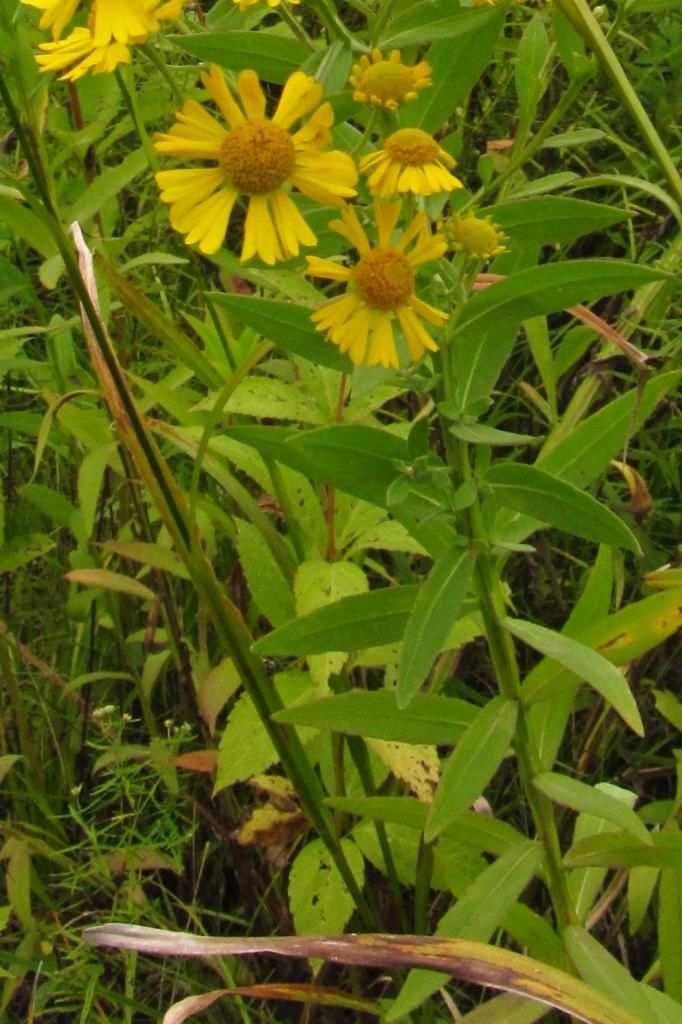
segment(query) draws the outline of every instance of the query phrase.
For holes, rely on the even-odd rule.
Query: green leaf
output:
[[[399,471],[395,464],[408,460],[406,442],[388,431],[354,424],[340,424],[296,434],[287,442],[287,446],[301,456],[310,469],[311,475],[342,490],[382,507],[386,507],[386,493]]]
[[[682,1002],[682,866],[664,867],[660,875],[658,909],[658,951],[663,979],[663,986],[665,993],[673,998],[678,1004]],[[673,835],[679,835],[679,828],[671,822],[667,827]]]
[[[301,563],[297,570],[294,582],[294,594],[296,611],[300,614],[311,613],[324,606],[337,603],[342,598],[365,593],[368,587],[367,577],[361,568],[355,564],[347,561],[330,562],[323,559],[315,558]],[[326,684],[331,674],[339,673],[347,659],[347,653],[343,650],[308,656],[308,662],[313,680],[319,685]]]
[[[567,950],[581,977],[610,999],[627,1009],[643,1022],[653,1021],[655,1016],[644,985],[639,984],[625,967],[620,963],[584,928],[577,926],[570,926],[563,931],[563,939]]]
[[[613,665],[623,665],[632,660],[640,657],[675,633],[682,625],[682,590],[678,589],[658,593],[631,604],[591,625],[582,627],[575,635],[576,640],[600,653]],[[525,703],[532,703],[548,699],[581,680],[576,673],[549,661],[543,661],[528,674],[522,685],[522,696]]]
[[[431,807],[425,831],[425,837],[429,842],[436,838],[452,821],[469,808],[476,798],[481,795],[507,753],[515,728],[517,713],[517,703],[500,696],[492,699],[479,713],[474,721],[465,732],[447,761]]]
[[[510,994],[504,994],[493,997],[478,1005],[459,1019],[461,1024],[534,1024],[548,1013],[546,1007]]]
[[[55,547],[55,542],[46,535],[38,533],[14,536],[0,549],[0,573],[11,572],[36,559],[41,558]]]
[[[318,935],[342,933],[355,908],[353,900],[329,852],[321,840],[315,839],[304,846],[293,861],[289,875],[288,894],[296,932],[300,935]],[[362,855],[355,844],[350,840],[345,838],[340,840],[343,852],[359,888],[364,884],[364,863]]]
[[[537,444],[541,439],[535,436],[505,431],[480,423],[469,423],[459,422],[449,429],[452,434],[459,439],[472,444],[482,444],[499,447],[509,447],[522,445]]]
[[[398,642],[402,637],[407,620],[419,590],[417,584],[397,587],[389,587],[345,598],[284,625],[256,642],[252,649],[259,655],[292,656],[321,653],[332,650],[349,651]]]
[[[105,551],[109,551],[122,557],[152,568],[158,569],[184,579],[189,579],[190,575],[185,565],[174,551],[159,544],[136,541],[127,542],[115,541],[104,541],[101,546]]]
[[[551,136],[543,142],[542,147],[546,149],[559,148],[570,146],[581,146],[590,142],[599,141],[607,137],[603,130],[586,128],[561,133]]]
[[[629,528],[619,517],[588,494],[571,484],[535,467],[517,463],[498,463],[489,469],[484,479],[491,488],[495,499],[501,504],[534,517],[573,535],[597,542],[620,546],[637,553],[640,549],[637,539]]]
[[[644,736],[644,730],[638,708],[625,678],[611,662],[583,642],[563,635],[539,625],[522,620],[506,618],[504,622],[509,631],[520,640],[561,665],[592,686],[613,708],[637,735]]]
[[[261,334],[265,338],[280,346],[287,351],[321,365],[348,372],[352,369],[349,358],[340,353],[338,347],[326,341],[310,320],[311,309],[289,302],[285,302],[253,296],[211,293],[206,294],[208,299]]]
[[[421,0],[418,6],[411,5],[389,24],[384,35],[377,41],[377,46],[381,49],[399,48],[414,44],[429,43],[439,40],[451,40],[463,37],[471,43],[476,36],[491,20],[497,22],[497,12],[489,8],[455,8],[446,0]]]
[[[210,388],[221,388],[224,382],[218,370],[213,366],[191,338],[182,331],[131,281],[121,274],[98,253],[96,259],[96,266],[103,274],[115,295],[128,311],[148,329],[151,334],[163,343],[173,360],[187,366],[203,384]]]
[[[69,224],[76,220],[82,225],[99,212],[107,201],[118,196],[128,184],[148,168],[148,159],[143,148],[134,151],[96,177],[78,197],[69,210],[64,212],[64,223]]]
[[[535,777],[532,784],[553,801],[581,813],[586,813],[610,822],[623,831],[631,834],[645,843],[651,843],[650,835],[646,827],[634,811],[621,801],[605,792],[574,779],[556,773],[546,772]]]
[[[6,195],[0,195],[0,220],[5,227],[21,238],[42,255],[46,260],[58,255],[58,247],[46,225],[46,220],[38,216],[21,202]]]
[[[271,550],[257,527],[247,521],[234,518],[237,529],[236,547],[249,590],[259,610],[271,622],[276,625],[286,622],[295,616],[295,604],[291,585],[272,556]]]
[[[398,707],[407,707],[428,674],[435,659],[444,646],[451,628],[460,616],[463,604],[470,588],[475,561],[475,554],[465,548],[453,547],[442,555],[434,565],[419,592],[406,626],[399,662],[397,690]]]
[[[270,377],[252,375],[240,381],[224,407],[226,413],[245,415],[260,419],[291,420],[300,423],[320,425],[324,422],[321,411],[314,399],[293,384]],[[217,395],[213,394],[207,402],[202,403],[202,407],[212,407]]]
[[[429,133],[437,132],[458,105],[463,105],[468,95],[487,66],[505,20],[505,12],[503,8],[488,7],[484,12],[484,17],[478,17],[475,32],[437,41],[429,48],[427,58],[432,70],[432,86],[419,92],[418,97],[401,111],[401,126],[406,127],[417,127]],[[413,12],[421,15],[424,4],[422,0],[418,7],[413,8]]]
[[[215,63],[232,71],[254,69],[263,81],[282,84],[290,74],[297,70],[309,55],[309,50],[299,40],[267,32],[245,31],[226,31],[222,32],[205,32],[171,37],[174,44],[202,60]]]
[[[670,722],[678,731],[682,733],[682,704],[676,696],[669,691],[665,690],[654,690],[653,695],[656,708],[660,714]]]
[[[407,446],[404,440],[386,430],[352,424],[339,424],[301,432],[287,427],[240,426],[228,428],[226,432],[230,438],[256,448],[261,454],[274,459],[310,477],[335,486],[340,490],[384,508],[387,504],[387,491],[399,472],[398,465],[407,461]]]
[[[484,212],[513,240],[517,238],[525,243],[539,245],[570,242],[582,236],[622,222],[631,216],[627,211],[601,204],[568,197],[543,196],[526,199],[517,199],[488,208]]]
[[[304,725],[346,734],[414,744],[452,744],[473,721],[477,711],[475,706],[459,699],[432,694],[416,694],[408,707],[402,710],[397,705],[395,691],[385,689],[375,691],[353,690],[276,712],[272,719],[289,724]]]
[[[627,833],[604,833],[586,838],[574,843],[564,858],[564,864],[570,868],[595,867],[630,867],[643,866],[659,868],[670,867],[677,870],[682,860],[682,834],[668,832],[650,833],[650,844],[644,844]]]
[[[446,912],[437,925],[436,936],[451,937],[487,942],[539,868],[543,854],[541,844],[528,843],[510,850],[480,874],[453,907]],[[438,972],[417,970],[411,972],[387,1016],[389,1022],[407,1015],[447,982],[447,976]]]
[[[498,819],[474,812],[465,812],[443,831],[442,836],[471,847],[478,852],[484,852],[499,856],[514,848],[527,845],[527,839],[511,825]],[[429,807],[416,798],[410,797],[332,797],[325,800],[326,804],[333,809],[371,819],[404,826],[420,832],[424,829]]]
[[[220,740],[214,794],[237,782],[245,780],[263,772],[278,760],[275,748],[255,707],[248,694],[243,693],[232,709]],[[310,677],[305,672],[284,672],[275,677],[278,692],[284,704],[288,705],[314,692]]]
[[[455,349],[455,371],[458,384],[458,400],[462,411],[477,402],[487,399],[512,350],[519,325],[525,320],[652,282],[667,276],[664,272],[618,260],[585,259],[538,266],[520,271],[474,295],[467,303],[458,322],[458,343]]]

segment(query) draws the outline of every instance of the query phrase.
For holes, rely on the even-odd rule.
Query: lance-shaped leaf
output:
[[[232,316],[258,331],[262,336],[296,355],[304,357],[317,364],[340,370],[350,370],[350,362],[337,347],[326,342],[322,334],[316,330],[310,318],[311,310],[294,303],[243,295],[209,293],[211,302],[224,308]]]
[[[650,1021],[635,1016],[624,1006],[564,972],[528,957],[479,942],[411,935],[369,934],[317,937],[217,938],[118,923],[86,928],[82,936],[89,945],[135,950],[148,954],[202,957],[253,954],[300,958],[321,957],[333,962],[383,968],[416,967],[440,971],[475,984],[517,994],[563,1011],[588,1024],[650,1024]]]
[[[328,651],[349,651],[398,642],[402,637],[409,613],[415,602],[419,589],[416,584],[397,587],[388,587],[362,594],[348,596],[300,617],[259,639],[253,646],[254,652],[262,655],[291,656],[324,653]]]
[[[644,730],[638,708],[625,678],[611,662],[585,644],[539,625],[521,620],[506,618],[505,625],[517,638],[563,666],[588,683],[607,701],[637,735],[644,736]]]
[[[425,829],[425,838],[429,842],[436,838],[448,825],[469,808],[476,798],[480,796],[506,754],[514,732],[517,714],[517,702],[499,696],[492,699],[479,713],[475,720],[463,735],[447,762],[433,801]]]
[[[642,821],[634,811],[624,803],[608,793],[566,776],[550,772],[537,775],[533,781],[534,786],[555,802],[571,808],[576,811],[589,814],[608,821],[647,844],[651,842],[650,834]]]
[[[475,553],[463,548],[453,547],[442,555],[433,566],[426,581],[421,587],[406,627],[401,650],[398,673],[397,696],[399,708],[407,707],[426,677],[436,657],[442,649],[453,625],[459,617],[470,586],[475,562]]]
[[[376,691],[355,690],[286,708],[273,716],[276,721],[331,730],[347,734],[392,741],[420,744],[452,744],[473,721],[478,709],[473,705],[462,700],[434,694],[417,694],[406,709],[398,708],[394,690],[385,689]]]
[[[637,540],[631,530],[619,517],[588,494],[569,483],[533,466],[507,462],[491,466],[484,480],[492,489],[495,498],[500,504],[536,518],[573,535],[597,542],[620,546],[635,552],[640,550]]]

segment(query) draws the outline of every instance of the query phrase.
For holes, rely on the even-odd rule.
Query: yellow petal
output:
[[[285,129],[297,120],[302,118],[317,106],[321,101],[323,94],[322,86],[310,76],[296,70],[286,81],[275,113],[271,121]]]
[[[317,238],[309,227],[291,198],[287,193],[280,189],[270,195],[270,199],[273,217],[278,237],[286,258],[298,256],[300,245],[313,245],[317,244]]]
[[[231,127],[235,127],[239,124],[243,123],[245,119],[243,114],[228,88],[222,71],[217,65],[211,64],[207,73],[201,74],[201,81]]]
[[[351,207],[344,207],[341,213],[341,220],[334,220],[329,223],[329,227],[337,233],[348,240],[361,254],[369,251],[370,247],[368,239],[360,223],[355,210]]]
[[[192,196],[198,202],[212,194],[224,181],[222,173],[219,169],[207,168],[198,169],[177,169],[157,172],[155,177],[161,191],[161,197],[164,202],[173,203]]]
[[[263,262],[270,266],[284,258],[270,213],[266,196],[253,194],[250,198],[244,229],[244,240],[241,258],[243,263],[256,253]]]
[[[413,295],[407,300],[407,304],[419,315],[435,326],[440,327],[444,322],[448,320],[448,314],[441,312],[417,297]]]
[[[194,225],[185,240],[188,245],[198,242],[200,250],[206,254],[212,254],[220,248],[224,240],[228,223],[237,194],[226,188],[212,196],[194,210],[196,220]]]
[[[328,259],[307,255],[306,259],[308,266],[304,273],[308,276],[339,281],[348,281],[351,276],[351,270],[347,267],[345,267]]]
[[[403,306],[398,308],[396,312],[408,345],[411,358],[416,361],[423,355],[425,350],[438,351],[438,346],[419,321],[413,311],[407,307]]]
[[[367,366],[381,365],[385,367],[399,368],[399,363],[391,321],[389,313],[379,313],[374,328],[367,361]]]
[[[374,204],[375,213],[375,217],[378,229],[379,246],[382,248],[390,245],[393,231],[400,213],[401,205],[400,201],[394,202],[379,201]]]
[[[237,80],[237,88],[244,111],[249,119],[260,119],[264,118],[266,107],[266,98],[261,88],[258,76],[255,71],[249,69],[241,71]]]
[[[308,120],[292,137],[295,147],[305,149],[318,148],[329,143],[331,139],[331,130],[334,120],[334,114],[330,103],[324,103],[314,112]]]

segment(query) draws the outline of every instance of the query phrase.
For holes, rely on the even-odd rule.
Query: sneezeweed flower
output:
[[[489,217],[480,217],[472,212],[463,216],[454,213],[441,227],[449,248],[479,259],[491,259],[503,253],[505,249],[503,242],[505,237],[500,229],[493,223]]]
[[[430,135],[420,129],[407,128],[396,131],[387,137],[381,150],[364,156],[360,162],[360,170],[368,175],[368,184],[373,196],[388,197],[396,194],[409,192],[426,196],[463,187],[462,182],[449,172],[457,163]]]
[[[141,37],[157,31],[164,20],[178,20],[185,0],[94,0],[88,20],[88,28],[91,32],[96,46],[103,46],[114,40],[121,43],[136,42]],[[52,28],[53,39],[57,40],[80,5],[81,0],[20,0],[26,4],[44,11],[39,23],[41,29]]]
[[[43,30],[52,29],[53,39],[58,39],[64,28],[73,16],[81,0],[21,0],[21,2],[39,9],[43,11],[38,26]]]
[[[156,135],[155,147],[160,153],[180,157],[191,157],[212,161],[212,167],[162,171],[156,174],[162,200],[170,205],[170,224],[207,255],[216,252],[223,242],[234,205],[240,194],[248,199],[241,258],[243,262],[257,254],[267,265],[296,256],[301,245],[314,245],[318,241],[295,205],[286,186],[292,186],[317,202],[339,206],[356,194],[357,171],[350,156],[340,151],[322,151],[331,140],[333,113],[329,103],[320,104],[323,88],[310,76],[297,70],[287,79],[272,119],[265,118],[266,99],[254,70],[241,71],[237,80],[238,103],[229,89],[222,71],[214,64],[200,79],[230,127],[225,127],[193,99],[186,101],[169,133]],[[311,113],[310,117],[292,134],[288,129]]]
[[[253,6],[260,1],[258,0],[233,0],[234,4],[239,6],[240,11],[242,12],[246,11],[249,7]],[[266,0],[268,7],[274,8],[280,5],[283,0]],[[300,4],[301,0],[285,0],[292,5],[296,5]]]
[[[60,78],[75,81],[90,70],[95,74],[113,71],[119,64],[132,62],[129,45],[144,43],[151,32],[157,32],[163,21],[178,20],[185,0],[170,0],[164,3],[154,0],[95,0],[88,19],[87,27],[77,27],[64,39],[56,39],[52,42],[40,44],[36,59],[42,70],[64,72]]]
[[[355,365],[400,367],[392,323],[397,319],[408,346],[410,357],[416,361],[427,351],[436,351],[438,346],[422,324],[419,316],[437,328],[447,320],[447,315],[427,304],[415,294],[415,268],[440,256],[446,251],[446,242],[440,234],[430,235],[425,215],[421,212],[415,215],[397,242],[392,241],[402,202],[379,202],[374,204],[379,246],[372,248],[354,209],[349,206],[342,210],[340,220],[332,221],[329,226],[353,245],[359,254],[357,262],[349,268],[329,259],[307,256],[309,276],[345,283],[347,288],[344,294],[332,298],[310,316],[317,328],[343,352],[347,352]]]
[[[40,53],[35,54],[35,58],[42,71],[65,72],[59,76],[63,80],[75,81],[91,70],[94,74],[111,72],[120,64],[127,64],[131,62],[131,53],[127,44],[113,40],[103,44],[97,45],[91,31],[84,27],[78,27],[62,40],[39,44]],[[132,43],[145,42],[147,35],[130,39]]]
[[[418,90],[431,85],[431,69],[428,63],[422,61],[413,66],[402,64],[399,50],[392,50],[388,59],[384,59],[380,50],[375,48],[371,54],[371,60],[367,55],[362,55],[358,64],[354,65],[349,81],[354,90],[353,97],[357,102],[368,103],[394,111],[401,105],[416,98]]]

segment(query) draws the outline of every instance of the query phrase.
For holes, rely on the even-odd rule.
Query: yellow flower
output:
[[[36,59],[42,71],[64,71],[60,78],[75,81],[90,70],[95,74],[113,71],[120,63],[131,63],[130,44],[144,43],[150,32],[157,31],[164,20],[177,20],[181,13],[185,0],[172,0],[161,4],[157,0],[100,0],[95,0],[88,19],[87,27],[77,27],[64,39],[40,44]]]
[[[462,252],[480,259],[490,259],[503,253],[505,249],[503,242],[505,237],[498,227],[492,223],[489,217],[480,217],[472,212],[463,217],[455,213],[443,224],[443,232],[450,248],[456,251]]]
[[[150,33],[159,30],[161,20],[177,20],[186,0],[169,0],[165,2],[158,0],[94,0],[88,20],[88,27],[94,38],[94,46],[103,46],[114,40],[120,43],[139,42]],[[57,40],[80,4],[80,0],[20,0],[43,11],[39,24],[40,29],[52,28],[53,39]]]
[[[349,81],[354,90],[353,97],[357,102],[368,103],[395,111],[402,104],[416,98],[418,89],[431,85],[431,68],[424,60],[413,66],[402,64],[399,50],[391,51],[389,59],[385,60],[380,50],[376,48],[372,50],[371,59],[363,54],[358,64],[354,65]]]
[[[44,12],[39,20],[39,27],[44,30],[51,28],[53,39],[59,38],[63,29],[75,12],[81,0],[21,0],[22,3],[38,8]]]
[[[320,104],[324,90],[313,78],[297,70],[287,80],[272,119],[265,118],[266,100],[254,70],[241,71],[236,82],[241,108],[228,88],[222,71],[213,64],[201,80],[229,125],[227,129],[196,101],[186,101],[169,133],[156,135],[155,147],[160,153],[213,161],[213,167],[163,171],[156,174],[163,201],[170,204],[170,224],[207,255],[216,252],[223,242],[233,207],[240,193],[249,198],[241,257],[243,262],[256,254],[268,265],[298,255],[300,245],[315,245],[317,240],[284,187],[287,183],[319,203],[337,205],[356,194],[357,171],[350,156],[340,151],[321,151],[330,142],[333,113],[329,103]],[[287,129],[313,111],[308,120],[292,134]]]
[[[463,187],[461,181],[450,173],[448,168],[453,168],[456,162],[430,135],[420,129],[406,128],[392,133],[384,142],[383,149],[365,156],[360,163],[360,170],[368,175],[368,184],[373,196],[386,197],[399,193],[410,192],[420,195],[430,195]]]
[[[359,260],[350,268],[331,260],[307,255],[307,275],[347,283],[348,287],[344,294],[332,298],[310,316],[317,328],[343,352],[348,352],[353,363],[398,368],[399,362],[393,330],[393,318],[397,319],[406,340],[411,358],[417,361],[427,350],[434,351],[439,347],[417,318],[421,317],[434,326],[442,326],[448,315],[435,309],[415,295],[415,268],[440,256],[447,250],[442,235],[429,235],[425,214],[416,214],[397,243],[392,245],[392,237],[401,207],[401,201],[391,203],[379,202],[374,205],[378,232],[378,247],[372,248],[354,210],[347,206],[341,213],[341,219],[332,221],[329,226],[353,245],[359,253]],[[414,241],[411,251],[406,252],[407,246]]]
[[[233,0],[234,4],[239,6],[240,11],[242,12],[255,5],[259,0]],[[267,0],[267,3],[270,8],[278,7],[283,0]],[[290,4],[295,5],[300,4],[301,0],[287,0]]]
[[[41,44],[35,58],[42,71],[64,71],[60,78],[64,80],[76,81],[90,70],[95,74],[113,71],[120,63],[131,63],[131,55],[128,45],[114,40],[97,46],[89,28],[80,27],[74,29],[71,34],[62,40]],[[146,36],[128,40],[132,42],[140,42],[145,40]]]

